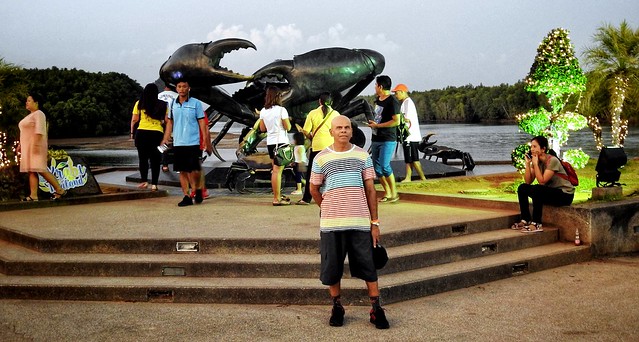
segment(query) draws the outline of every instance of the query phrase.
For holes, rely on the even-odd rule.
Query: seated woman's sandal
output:
[[[543,232],[542,224],[540,223],[531,222],[530,224],[523,228],[521,230],[522,233],[532,233]]]

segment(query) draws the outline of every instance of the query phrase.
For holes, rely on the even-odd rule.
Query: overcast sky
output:
[[[273,0],[269,1],[246,0],[228,1],[101,0],[0,0],[0,59],[27,68],[75,68],[95,72],[117,72],[126,74],[143,85],[157,79],[159,67],[181,45],[234,37],[249,39],[257,46],[257,51],[246,50],[225,55],[222,65],[240,73],[250,75],[259,68],[277,59],[289,59],[296,55],[318,48],[328,47],[367,48],[379,51],[387,58],[384,73],[392,77],[393,84],[404,83],[412,90],[440,89],[447,86],[512,84],[525,77],[533,61],[538,44],[551,29],[561,27],[568,29],[579,58],[584,48],[592,44],[592,37],[598,27],[608,22],[616,26],[624,19],[634,28],[639,27],[639,0],[444,0],[440,1],[408,0],[394,1],[326,0],[319,2]],[[370,86],[365,93],[373,94]]]

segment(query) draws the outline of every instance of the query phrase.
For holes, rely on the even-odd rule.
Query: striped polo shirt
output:
[[[336,152],[329,147],[321,151],[314,159],[311,171],[310,184],[322,186],[322,193],[323,199],[321,205],[320,232],[327,232],[349,230],[370,231],[370,215],[364,187],[364,180],[371,179],[375,176],[372,160],[367,152],[354,144],[350,150],[342,152]]]

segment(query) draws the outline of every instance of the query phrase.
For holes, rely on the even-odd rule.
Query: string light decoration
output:
[[[7,167],[11,165],[16,165],[19,160],[19,156],[16,152],[17,148],[17,142],[14,142],[12,146],[8,146],[8,138],[6,133],[0,130],[0,169]],[[4,114],[3,113],[3,108],[0,104],[0,115]]]
[[[626,90],[628,86],[627,78],[621,75],[615,75],[613,82],[614,86],[613,87],[611,99],[612,115],[611,124],[612,142],[613,146],[623,147],[628,131],[627,124],[628,126],[628,120],[621,119],[621,114],[626,95]]]
[[[586,78],[574,53],[574,48],[570,41],[568,30],[561,28],[552,29],[537,47],[537,54],[529,73],[524,81],[526,90],[546,95],[550,111],[542,107],[517,116],[516,118],[520,129],[533,136],[542,135],[548,138],[551,147],[561,156],[560,147],[567,143],[569,136],[569,131],[582,129],[588,125],[588,121],[583,115],[573,112],[563,112],[565,106],[572,95],[582,93],[586,88]],[[514,166],[518,168],[523,158],[523,152],[527,151],[526,146],[522,145],[513,150],[511,157]],[[586,156],[586,163],[588,156],[584,153],[572,152],[568,155],[577,156],[580,161]]]
[[[602,127],[600,123],[598,118],[595,116],[590,116],[588,117],[587,118],[587,123],[591,130],[592,130],[594,139],[595,141],[597,150],[601,151],[603,147],[602,134]]]
[[[525,90],[539,94],[546,94],[553,113],[559,113],[567,101],[563,96],[583,92],[586,88],[586,77],[579,65],[579,61],[574,55],[574,47],[570,42],[569,33],[566,29],[560,28],[552,30],[543,40],[540,44],[537,50],[537,54],[529,73],[525,80]]]
[[[7,137],[5,133],[4,132],[0,132],[0,168],[4,168],[6,166],[10,165],[10,159],[7,153],[6,144],[7,146]]]

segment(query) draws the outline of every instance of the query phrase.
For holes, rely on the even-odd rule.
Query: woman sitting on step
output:
[[[537,136],[532,139],[530,145],[530,154],[525,155],[525,164],[524,183],[519,186],[517,191],[521,215],[521,221],[514,224],[511,228],[527,233],[532,232],[542,232],[542,213],[543,205],[562,206],[568,206],[573,202],[575,188],[567,179],[557,176],[556,173],[567,174],[558,158],[550,154],[548,148],[548,140],[542,136]],[[531,216],[529,206],[529,198],[532,199],[533,208],[532,217]],[[536,179],[538,184],[532,184]]]

